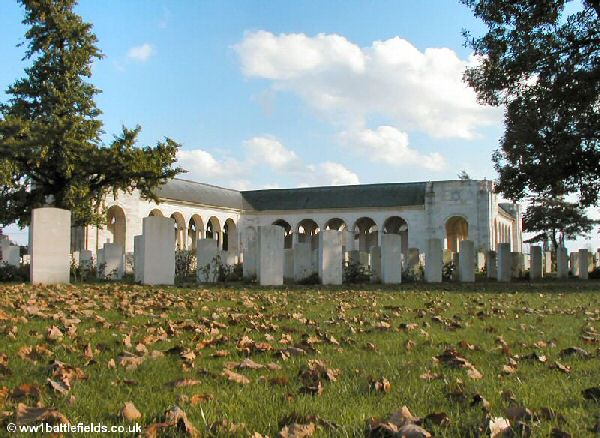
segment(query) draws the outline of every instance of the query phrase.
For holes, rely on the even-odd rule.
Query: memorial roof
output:
[[[314,209],[392,207],[401,206],[424,205],[426,186],[425,181],[415,183],[394,183],[317,187],[286,189],[275,189],[248,191],[242,192],[244,209],[261,211],[270,210],[293,210]]]
[[[211,206],[230,208],[240,210],[242,209],[242,195],[239,191],[187,180],[175,178],[167,182],[157,190],[157,195],[162,198],[179,201],[196,203]]]

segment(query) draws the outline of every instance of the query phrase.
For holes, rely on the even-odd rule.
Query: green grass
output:
[[[470,406],[475,393],[490,401],[489,416],[504,416],[511,402],[502,399],[501,392],[511,390],[516,404],[536,412],[545,407],[555,410],[557,418],[528,421],[532,436],[548,436],[554,427],[577,436],[593,436],[592,430],[600,420],[600,403],[584,399],[582,389],[600,386],[600,358],[597,345],[580,338],[586,326],[600,332],[600,281],[499,284],[480,282],[471,286],[446,283],[439,286],[407,284],[395,289],[373,286],[327,288],[315,286],[272,289],[245,286],[177,288],[155,288],[116,283],[49,287],[22,285],[0,285],[0,353],[7,355],[10,375],[0,374],[0,388],[5,387],[9,395],[0,404],[0,436],[4,436],[6,423],[13,421],[17,403],[9,393],[21,383],[35,383],[42,388],[40,400],[26,398],[20,402],[56,408],[73,423],[123,424],[119,414],[124,402],[132,401],[143,415],[140,421],[145,427],[162,419],[164,412],[173,405],[181,406],[202,436],[232,436],[228,431],[211,432],[211,426],[224,420],[246,424],[239,436],[248,436],[255,432],[274,437],[289,416],[315,416],[336,426],[321,425],[314,436],[363,436],[370,417],[384,418],[406,405],[414,415],[422,417],[435,412],[446,412],[451,422],[446,426],[427,425],[427,429],[437,437],[475,436],[488,424],[481,406]],[[239,362],[247,356],[236,348],[242,336],[270,344],[275,351],[288,347],[280,342],[283,333],[291,336],[293,345],[309,350],[301,341],[309,335],[319,339],[314,352],[283,360],[273,352],[251,352],[251,359],[261,364],[278,363],[282,370],[240,370],[251,382],[245,385],[228,381],[221,374],[227,362]],[[134,351],[137,343],[144,341],[149,352],[181,347],[195,351],[194,367],[186,369],[178,354],[146,359],[136,370],[109,369],[107,363],[125,350]],[[324,381],[322,395],[302,394],[300,372],[312,358],[342,371],[336,382]],[[74,382],[68,395],[56,394],[46,383],[52,358],[83,369],[88,379]],[[469,378],[465,369],[450,368],[431,359],[452,346],[484,375],[479,381]],[[76,335],[53,343],[46,340],[46,330],[54,324],[65,333],[64,318],[79,317]],[[55,354],[36,363],[18,357],[19,348],[43,343]],[[573,346],[586,349],[591,358],[559,357],[560,350]],[[392,384],[388,393],[370,390],[370,380],[384,377]],[[227,338],[221,345],[199,348],[200,341],[221,335]],[[185,378],[199,380],[200,384],[176,389],[168,383]],[[464,401],[452,399],[448,394],[457,388],[457,378],[464,382]],[[501,373],[510,356],[518,363],[516,373],[507,376]],[[535,351],[548,357],[546,364],[519,358]],[[83,348],[89,342],[95,351],[93,362],[86,365]],[[189,398],[196,394],[210,394],[213,399],[192,405]],[[549,366],[556,361],[571,367],[569,375]],[[428,381],[419,378],[425,371],[441,374],[439,379]],[[37,305],[43,316],[30,316],[24,308]],[[286,376],[287,384],[271,385],[269,378]],[[508,345],[508,356],[496,343],[500,335]],[[124,347],[122,338],[130,333],[133,348]],[[459,347],[461,340],[477,346],[476,351]],[[409,331],[400,328],[402,323],[417,323],[418,327]],[[211,357],[216,350],[228,350],[229,357]],[[163,334],[165,338],[149,344],[147,336]],[[96,316],[104,317],[109,324],[98,323]],[[327,340],[332,336],[340,343],[336,346]],[[416,344],[410,350],[405,346],[409,340]],[[172,429],[163,436],[177,436]],[[384,321],[390,328],[377,328]]]

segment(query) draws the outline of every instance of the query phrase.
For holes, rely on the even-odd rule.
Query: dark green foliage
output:
[[[73,224],[101,224],[105,218],[102,208],[102,200],[109,192],[139,190],[143,198],[157,200],[153,190],[160,184],[180,173],[181,169],[173,167],[179,145],[168,137],[153,147],[135,147],[136,140],[141,128],[123,129],[108,146],[101,143],[102,123],[99,119],[100,111],[95,105],[94,96],[100,91],[85,79],[91,78],[91,64],[102,57],[91,24],[84,22],[73,10],[76,0],[19,0],[25,9],[24,24],[28,26],[26,59],[31,61],[25,76],[8,87],[9,100],[0,106],[0,224],[18,223],[23,226],[29,224],[31,208],[48,205],[71,210]]]
[[[600,186],[600,36],[600,0],[584,0],[569,9],[575,12],[566,14],[566,0],[533,1],[529,0],[462,0],[488,27],[487,34],[475,39],[465,31],[467,43],[483,61],[479,66],[468,68],[465,73],[465,81],[475,89],[481,102],[493,105],[505,105],[505,132],[498,150],[493,157],[499,176],[499,190],[512,200],[522,199],[530,193],[555,198],[571,193],[578,193],[581,205],[588,206],[597,203]]]
[[[445,263],[442,268],[442,278],[444,281],[448,281],[452,280],[456,267],[452,261]]]
[[[593,227],[598,221],[590,219],[585,215],[585,210],[576,204],[568,202],[561,198],[553,199],[549,198],[535,199],[528,208],[523,216],[523,231],[536,234],[525,242],[529,243],[536,242],[547,242],[551,244],[554,252],[567,239],[573,239],[579,236],[585,235],[591,232]]]
[[[175,252],[175,277],[181,279],[185,279],[189,277],[195,277],[196,257],[194,251],[190,250],[179,250]]]
[[[0,282],[18,282],[20,283],[25,282],[29,282],[29,265],[14,266],[0,263]]]
[[[368,267],[362,265],[358,262],[348,262],[344,264],[343,275],[343,282],[347,284],[355,284],[366,283],[370,282],[370,280],[372,273]]]

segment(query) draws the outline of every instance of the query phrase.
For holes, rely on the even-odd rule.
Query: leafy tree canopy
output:
[[[143,198],[157,200],[153,189],[183,171],[174,166],[178,144],[169,138],[159,142],[155,147],[136,147],[136,140],[141,128],[123,129],[109,145],[101,143],[102,123],[99,119],[101,113],[94,101],[94,95],[100,91],[85,79],[90,79],[92,61],[102,58],[91,24],[85,22],[73,10],[77,0],[19,0],[25,9],[24,24],[29,27],[25,36],[28,41],[25,59],[31,60],[31,66],[25,69],[26,76],[8,87],[9,101],[0,105],[0,225],[16,222],[23,226],[29,223],[32,208],[49,205],[71,210],[74,224],[101,224],[105,219],[101,201],[111,192],[139,190]]]
[[[589,234],[598,221],[590,219],[586,216],[585,209],[581,207],[577,204],[568,202],[561,198],[555,199],[545,199],[534,200],[523,216],[523,228],[525,232],[535,233],[535,235],[527,241],[527,243],[538,242],[550,242],[555,252],[559,245],[563,243],[565,239],[571,239]]]
[[[565,0],[462,0],[487,26],[487,33],[477,39],[465,32],[467,43],[481,60],[480,64],[465,71],[465,81],[475,89],[481,102],[493,105],[505,105],[505,133],[493,158],[499,174],[499,190],[512,200],[519,200],[531,194],[538,196],[560,197],[569,193],[577,193],[581,204],[587,206],[597,204],[600,187],[600,0],[569,1]]]

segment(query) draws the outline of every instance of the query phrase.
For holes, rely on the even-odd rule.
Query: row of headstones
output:
[[[258,227],[258,239],[249,241],[244,253],[244,277],[255,276],[261,285],[282,285],[285,271],[297,281],[316,272],[321,283],[330,285],[341,284],[343,279],[343,252],[341,231],[325,230],[318,234],[319,244],[316,254],[312,252],[310,243],[298,243],[285,254],[283,229],[278,226]],[[36,283],[69,283],[69,258],[71,222],[70,211],[46,207],[33,210],[30,230],[31,282]],[[148,217],[143,219],[143,234],[134,238],[135,277],[144,284],[173,284],[175,275],[175,254],[173,248],[173,219],[161,217]],[[402,272],[401,237],[394,234],[382,234],[380,246],[371,247],[370,254],[372,272],[385,284],[401,283]],[[486,263],[487,276],[501,281],[510,281],[516,263],[522,266],[523,254],[511,252],[509,244],[500,244],[497,255],[494,251],[487,252]],[[442,240],[429,238],[426,249],[425,280],[433,283],[442,281],[443,258]],[[211,266],[217,254],[228,259],[228,254],[219,253],[215,241],[210,239],[198,240],[197,275],[200,281],[211,281]],[[463,239],[460,243],[458,257],[458,279],[463,282],[474,282],[476,261],[473,241]],[[98,254],[97,264],[104,265],[105,272],[122,272],[123,260],[123,250],[119,245],[106,244]],[[586,248],[571,254],[572,270],[581,278],[586,278],[589,270],[589,255]],[[534,280],[543,276],[541,247],[532,246],[531,251],[529,275]],[[559,248],[557,255],[558,278],[566,278],[569,272],[566,248]],[[79,262],[92,259],[88,251],[79,253]]]
[[[20,251],[20,246],[12,245],[9,239],[9,235],[0,235],[0,266],[4,265],[19,266],[21,262]]]

